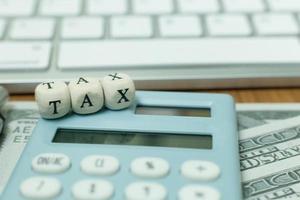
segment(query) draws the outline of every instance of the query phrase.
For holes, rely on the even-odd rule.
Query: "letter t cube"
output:
[[[68,87],[65,82],[58,81],[54,81],[52,82],[45,82],[38,85],[35,90],[35,97],[39,110],[40,114],[43,118],[52,119],[58,118],[63,116],[70,112],[71,108],[71,100]]]

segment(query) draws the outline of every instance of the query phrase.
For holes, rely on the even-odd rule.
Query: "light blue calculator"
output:
[[[103,110],[95,114],[89,115],[81,115],[71,114],[61,119],[55,120],[40,120],[29,143],[26,147],[4,192],[2,198],[6,200],[29,199],[57,199],[66,200],[70,199],[89,200],[113,199],[118,200],[124,199],[133,200],[220,200],[242,200],[241,188],[235,108],[233,99],[229,95],[170,92],[141,92],[136,93],[136,102],[128,109],[117,111]]]

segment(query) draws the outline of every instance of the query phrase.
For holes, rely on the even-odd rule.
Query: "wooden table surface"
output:
[[[275,88],[271,89],[243,89],[221,90],[202,90],[198,92],[205,92],[224,93],[231,94],[235,98],[237,102],[253,103],[272,102],[276,103],[285,102],[294,102],[292,103],[300,102],[300,88]],[[31,94],[27,94],[25,95],[14,95],[9,99],[14,100],[20,101],[29,100],[34,100],[34,96]]]

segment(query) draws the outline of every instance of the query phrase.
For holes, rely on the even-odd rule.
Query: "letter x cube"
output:
[[[123,109],[128,107],[134,102],[135,94],[135,88],[133,80],[127,75],[126,74],[118,73],[113,73],[115,74],[110,74],[104,77],[102,81],[102,85],[104,93],[105,99],[105,106],[110,109],[114,110],[118,110]]]

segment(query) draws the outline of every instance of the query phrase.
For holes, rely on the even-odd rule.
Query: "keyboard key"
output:
[[[94,17],[76,17],[72,18],[65,18],[62,22],[62,30],[61,34],[62,38],[67,39],[80,39],[78,38],[86,39],[99,38],[103,37],[104,33],[104,22],[102,18]]]
[[[87,3],[87,13],[93,15],[98,15],[96,14],[104,15],[108,15],[123,14],[127,12],[128,6],[127,0],[88,0]]]
[[[110,175],[114,174],[118,171],[120,167],[120,163],[119,162],[115,157],[102,155],[90,155],[92,156],[88,156],[81,161],[81,170],[85,173],[91,175]]]
[[[217,12],[220,10],[220,6],[218,0],[178,0],[178,3],[179,11],[185,13],[212,13]]]
[[[114,192],[114,188],[112,184],[110,182],[103,180],[89,179],[87,180],[82,180],[74,184],[72,188],[72,193],[74,198],[80,200],[106,200],[111,199],[112,196]]]
[[[200,36],[202,33],[202,28],[200,25],[200,21],[198,17],[196,16],[164,16],[159,18],[159,24],[160,32],[161,36],[166,37],[193,37]]]
[[[11,24],[10,38],[15,39],[32,39],[36,40],[43,39],[48,39],[52,38],[54,33],[55,27],[55,21],[52,19],[41,18],[37,18],[35,19],[20,19],[13,21],[12,26]]]
[[[256,14],[253,19],[256,30],[259,35],[294,35],[299,33],[299,28],[296,19],[292,16],[294,15],[286,14]]]
[[[213,188],[207,186],[197,185],[188,185],[179,190],[178,197],[179,200],[221,200],[221,196],[219,192]]]
[[[142,158],[138,158],[132,161],[130,168],[132,173],[137,176],[139,177],[148,178],[158,178],[163,177],[167,175],[170,169],[169,163],[165,160],[160,158],[152,157],[140,157]]]
[[[142,14],[163,14],[170,13],[172,12],[174,8],[172,7],[174,6],[172,0],[132,0],[133,6],[133,10],[135,13]]]
[[[43,177],[33,177],[27,179],[21,183],[20,190],[21,194],[26,198],[31,199],[39,199],[41,200],[46,199],[52,199],[58,196],[60,193],[62,189],[61,183],[55,178]]]
[[[114,38],[144,38],[151,37],[153,33],[150,17],[142,16],[137,17],[133,16],[125,17],[126,16],[122,17],[113,17],[111,20],[111,36]]]
[[[157,183],[147,182],[134,182],[136,183],[131,183],[125,190],[125,194],[126,200],[155,200],[165,200],[167,196],[167,192],[164,186],[161,185]]]
[[[65,16],[76,15],[80,14],[81,10],[81,1],[79,0],[41,0],[39,9],[39,13],[42,15],[51,16]]]
[[[50,43],[46,42],[0,42],[0,70],[17,70],[15,69],[24,70],[37,70],[46,69],[49,64],[50,52],[51,48]]]
[[[230,12],[247,12],[245,13],[252,12],[260,12],[265,10],[265,6],[263,0],[222,0],[224,5],[225,11]]]
[[[6,25],[6,21],[2,19],[0,19],[0,39],[3,37]]]
[[[248,19],[244,15],[240,15],[236,14],[238,15],[211,15],[207,17],[207,20],[208,34],[214,36],[246,36],[251,34],[252,32]]]
[[[298,0],[268,0],[268,2],[269,6],[272,11],[280,11],[295,12],[299,12],[300,10],[300,1]]]
[[[215,179],[219,177],[220,173],[220,169],[217,165],[213,163],[208,161],[194,160],[189,160],[185,162],[184,162],[181,167],[181,172],[183,176],[191,180],[200,181],[210,181]]]
[[[28,16],[33,14],[35,6],[35,0],[0,0],[0,16],[8,17],[21,16]]]
[[[32,161],[32,169],[36,172],[51,174],[61,173],[64,172],[70,168],[71,164],[69,157],[64,154],[58,153],[44,153],[37,155]]]
[[[130,68],[134,67],[145,68],[149,66],[153,67],[167,67],[184,65],[187,66],[212,66],[221,65],[246,64],[250,66],[255,65],[271,65],[275,63],[300,63],[300,47],[298,39],[295,37],[257,38],[253,37],[241,38],[213,38],[191,39],[170,39],[166,40],[160,39],[153,39],[149,40],[141,39],[137,41],[132,40],[112,41],[70,41],[62,42],[60,46],[58,62],[58,67],[65,70],[70,69],[82,69],[89,68],[100,69],[109,67]]]

